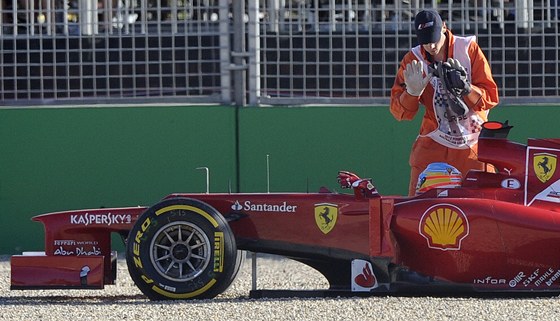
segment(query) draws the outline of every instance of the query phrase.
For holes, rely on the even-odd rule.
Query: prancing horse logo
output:
[[[540,181],[544,183],[551,179],[555,172],[557,161],[557,156],[553,154],[545,153],[534,154],[533,160],[534,170],[535,174]]]
[[[315,215],[315,219],[316,223],[319,228],[324,234],[328,234],[334,227],[336,223],[338,215],[338,208],[336,204],[326,203],[315,204],[315,210],[314,208]]]

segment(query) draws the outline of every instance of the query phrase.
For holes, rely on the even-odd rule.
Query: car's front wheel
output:
[[[134,282],[144,294],[153,300],[184,299],[201,299],[214,297],[227,289],[235,277],[239,268],[239,259],[233,234],[227,222],[219,212],[207,204],[193,199],[176,198],[162,201],[144,212],[130,231],[127,241],[126,258],[129,272]]]

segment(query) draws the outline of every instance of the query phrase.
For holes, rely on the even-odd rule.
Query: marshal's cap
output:
[[[433,10],[423,10],[418,13],[415,18],[414,23],[416,33],[419,44],[422,45],[430,43],[435,43],[440,40],[443,23],[441,18],[437,11]]]

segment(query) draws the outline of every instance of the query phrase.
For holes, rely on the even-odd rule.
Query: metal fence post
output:
[[[232,103],[231,92],[231,82],[230,59],[230,36],[231,34],[229,18],[229,0],[220,0],[219,5],[219,36],[220,50],[219,48],[220,56],[220,69],[221,99],[223,103],[228,104]]]
[[[249,105],[253,106],[259,104],[260,90],[260,32],[259,9],[259,0],[248,0],[248,11],[249,20],[248,27],[248,57],[249,77],[248,81]]]
[[[246,106],[246,97],[245,93],[246,89],[246,71],[245,58],[246,54],[245,49],[245,23],[244,19],[245,15],[245,1],[232,1],[233,19],[233,53],[232,51],[233,63],[231,69],[233,73],[233,79],[234,99],[236,106]]]

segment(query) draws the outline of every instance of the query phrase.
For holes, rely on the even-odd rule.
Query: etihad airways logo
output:
[[[279,204],[258,203],[254,203],[248,200],[241,203],[238,199],[230,208],[235,211],[240,211],[242,210],[250,212],[267,212],[290,213],[294,213],[298,207],[295,205],[290,205],[285,201]]]

